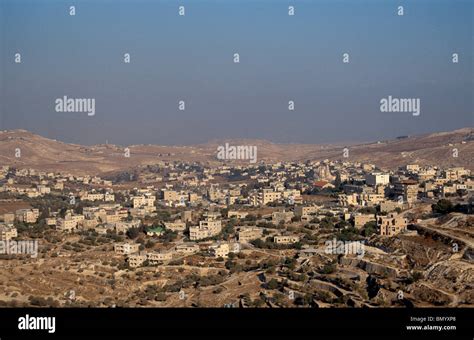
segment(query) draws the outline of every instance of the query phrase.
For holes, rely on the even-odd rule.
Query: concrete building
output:
[[[136,243],[129,243],[126,242],[122,243],[115,243],[114,245],[114,249],[115,253],[122,255],[127,255],[131,254],[136,253],[140,250],[139,249],[140,244]]]
[[[366,184],[372,186],[385,185],[389,184],[389,179],[390,179],[388,174],[384,174],[379,172],[375,172],[368,174],[365,176]]]
[[[238,238],[239,242],[246,243],[247,243],[253,240],[261,238],[263,234],[263,230],[261,228],[253,227],[239,227],[238,230]]]
[[[407,219],[401,216],[396,213],[391,213],[386,216],[380,216],[377,218],[377,222],[380,229],[380,236],[392,236],[400,233],[401,232],[406,231],[407,227]]]
[[[5,241],[7,241],[18,236],[17,231],[17,230],[13,225],[1,224],[0,225],[0,240]]]
[[[227,257],[230,251],[230,249],[229,244],[225,243],[218,243],[214,244],[209,247],[209,251],[210,255],[217,258],[218,257],[223,257],[223,258]]]
[[[15,212],[15,217],[17,221],[25,223],[36,223],[39,217],[39,209],[20,209]]]
[[[361,228],[367,223],[371,221],[376,221],[376,219],[375,215],[371,214],[358,214],[354,216],[354,227],[359,229]]]

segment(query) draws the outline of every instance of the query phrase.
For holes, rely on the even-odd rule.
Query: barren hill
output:
[[[258,152],[258,161],[268,162],[318,160],[326,159],[371,162],[382,168],[394,168],[411,163],[417,163],[422,165],[461,166],[474,170],[474,128],[465,128],[454,131],[413,136],[406,136],[391,140],[360,144],[344,145],[278,144],[261,140],[234,140],[212,141],[205,144],[185,146],[134,145],[130,146],[104,145],[85,146],[65,143],[40,136],[24,130],[0,131],[0,165],[7,165],[21,168],[28,167],[51,171],[61,171],[80,174],[97,174],[165,161],[179,160],[183,161],[216,162],[217,147],[227,142],[231,145],[256,145]],[[343,158],[343,148],[349,149],[349,158]],[[126,147],[130,152],[130,157],[126,157]]]

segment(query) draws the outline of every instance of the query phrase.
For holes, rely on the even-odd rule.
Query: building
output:
[[[295,209],[295,215],[302,218],[303,219],[307,219],[312,217],[312,215],[316,215],[320,209],[321,207],[317,205],[313,205],[311,206],[296,206]]]
[[[243,219],[247,217],[248,213],[248,212],[243,211],[229,210],[227,216],[229,217],[227,218],[232,218]]]
[[[291,222],[292,218],[294,217],[294,213],[290,211],[286,212],[287,211],[278,211],[272,213],[272,223],[277,224],[282,223],[280,222],[286,223]]]
[[[58,218],[56,222],[56,229],[60,231],[65,231],[70,232],[77,228],[78,223],[75,219]]]
[[[185,222],[192,221],[192,210],[185,210],[187,211],[182,211],[181,214],[181,221]]]
[[[133,196],[131,200],[132,200],[132,204],[133,208],[141,208],[146,207],[153,208],[155,203],[155,197],[151,195],[145,195],[141,196]]]
[[[227,257],[230,251],[230,249],[229,244],[225,243],[218,243],[214,244],[209,247],[209,251],[210,255],[217,258],[218,257],[223,257],[223,258]]]
[[[157,264],[161,262],[170,261],[172,258],[172,252],[152,252],[146,254],[146,260],[148,260],[150,264]]]
[[[19,222],[28,223],[36,223],[39,217],[39,209],[20,209],[15,212],[15,217]]]
[[[141,223],[140,220],[134,220],[130,221],[119,221],[114,223],[115,231],[118,235],[120,233],[125,234],[129,229],[134,228],[139,228]]]
[[[179,201],[181,197],[181,196],[177,191],[171,190],[162,190],[162,194],[163,200],[168,201]]]
[[[263,189],[262,192],[262,204],[265,205],[269,204],[269,203],[277,201],[281,199],[281,197],[282,193],[273,191],[273,189]]]
[[[186,223],[184,222],[179,221],[175,221],[173,222],[164,222],[164,225],[166,229],[169,229],[173,231],[182,232],[186,229]]]
[[[319,181],[314,182],[314,186],[315,188],[320,190],[327,189],[335,188],[335,186],[329,182],[323,180],[319,180]]]
[[[376,221],[376,219],[375,215],[371,214],[358,214],[354,216],[354,227],[359,229],[361,228],[367,223],[371,221]]]
[[[3,222],[8,223],[13,223],[15,219],[15,214],[13,213],[5,213],[3,216]]]
[[[253,227],[242,227],[238,228],[238,238],[239,242],[246,243],[247,243],[253,240],[261,238],[263,234],[263,230],[261,228]]]
[[[115,253],[122,255],[126,255],[136,253],[140,250],[139,249],[140,244],[136,243],[130,243],[124,242],[126,243],[115,243],[114,245],[114,249]]]
[[[187,254],[191,254],[196,253],[200,251],[200,249],[198,245],[194,243],[184,243],[177,245],[175,248],[176,252]]]
[[[386,216],[378,216],[377,223],[380,229],[380,236],[392,236],[400,233],[401,232],[406,231],[407,227],[407,219],[401,216],[396,213],[391,213]]]
[[[376,187],[374,186],[382,185],[384,186],[388,184],[390,179],[388,174],[384,174],[379,172],[374,172],[369,174],[365,175],[366,184],[372,186]]]
[[[143,264],[146,260],[147,259],[146,254],[142,253],[138,253],[136,254],[132,254],[128,256],[128,260],[129,266],[134,268],[143,265]]]
[[[7,241],[18,236],[17,231],[17,229],[12,225],[0,224],[0,240],[5,241]]]
[[[400,180],[394,183],[394,192],[397,197],[402,197],[405,202],[411,203],[416,201],[418,196],[419,185],[417,181],[413,180]]]

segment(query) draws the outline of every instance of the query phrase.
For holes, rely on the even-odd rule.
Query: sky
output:
[[[141,144],[184,145],[202,143],[216,139],[253,138],[282,143],[329,143],[375,141],[407,135],[450,130],[474,126],[474,36],[473,31],[474,1],[470,0],[312,0],[222,0],[218,1],[130,0],[0,0],[0,129],[25,129],[49,138],[86,145],[108,142],[122,145]],[[389,96],[396,98],[419,98],[421,109],[419,117],[407,112],[380,112],[380,100]],[[95,99],[95,116],[81,112],[56,112],[55,100],[62,97]],[[295,16],[288,16],[288,5],[295,6]],[[452,53],[459,53],[459,63],[452,63]],[[69,16],[70,5],[76,6],[76,16]],[[179,100],[185,100],[185,111],[178,110]],[[178,8],[185,5],[185,16],[178,16]],[[124,52],[131,55],[130,63],[124,63]],[[399,5],[404,6],[404,16],[397,15]],[[21,53],[21,63],[15,63],[15,53]],[[349,63],[343,63],[343,53],[349,53]],[[295,110],[288,110],[289,100],[294,101]],[[234,63],[234,53],[239,53],[240,63]]]

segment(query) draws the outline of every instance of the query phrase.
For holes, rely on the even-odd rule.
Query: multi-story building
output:
[[[367,223],[371,221],[376,221],[376,219],[375,215],[371,214],[358,214],[354,216],[354,227],[359,229],[361,228]]]
[[[39,209],[20,209],[15,212],[15,216],[17,220],[17,221],[25,223],[36,223],[39,217]]]
[[[140,244],[136,243],[129,243],[125,242],[123,243],[115,243],[114,245],[114,249],[115,253],[122,255],[126,255],[136,253],[140,250],[139,249]]]
[[[17,231],[17,230],[13,225],[1,224],[0,225],[0,240],[5,241],[7,241],[18,236]]]
[[[157,251],[149,253],[146,254],[146,258],[150,263],[151,264],[156,264],[160,262],[170,261],[172,258],[172,252],[155,252]]]
[[[280,222],[286,223],[291,222],[292,217],[294,217],[294,213],[290,211],[277,211],[272,213],[272,223],[277,224],[282,223]]]
[[[375,172],[368,174],[365,176],[366,184],[372,186],[385,185],[389,184],[389,178],[390,180],[389,174],[386,174],[378,172]]]
[[[407,179],[409,180],[400,180],[394,183],[394,192],[397,197],[402,197],[405,202],[407,202],[411,203],[416,201],[418,195],[419,185],[417,181]]]
[[[277,201],[281,199],[282,195],[282,193],[273,191],[273,189],[263,189],[262,192],[262,204],[265,205],[269,204],[269,203]]]
[[[261,228],[253,227],[239,227],[238,230],[238,238],[239,242],[247,243],[253,240],[261,238],[263,234],[263,230]]]
[[[133,196],[132,198],[132,202],[133,208],[139,208],[146,207],[150,207],[150,208],[154,207],[155,199],[155,197],[151,195],[143,195],[141,196]]]
[[[191,254],[199,252],[200,249],[198,245],[194,243],[184,243],[177,245],[175,248],[176,252],[188,254]]]
[[[223,258],[227,257],[230,251],[230,248],[228,243],[218,243],[211,245],[209,248],[209,252],[211,256],[216,257],[223,257]]]
[[[396,213],[391,213],[386,216],[380,216],[377,218],[377,222],[380,229],[380,236],[392,236],[404,231],[407,229],[407,220],[405,217],[401,216]]]

